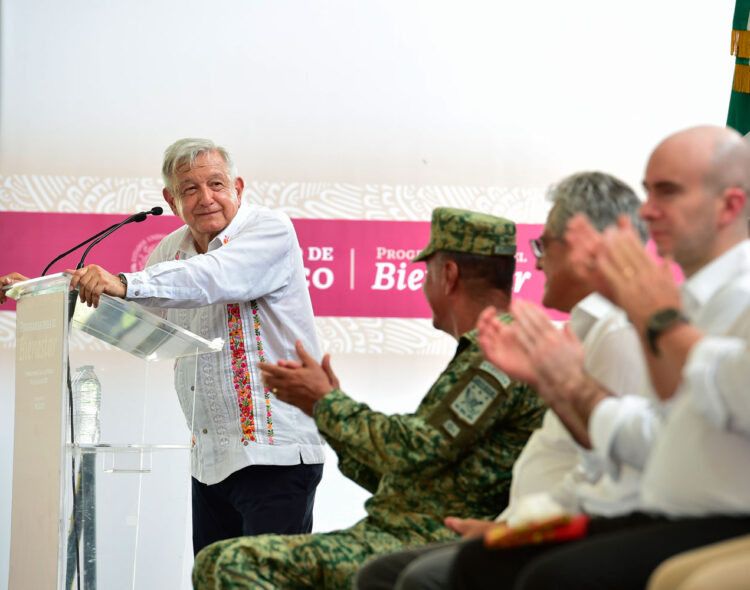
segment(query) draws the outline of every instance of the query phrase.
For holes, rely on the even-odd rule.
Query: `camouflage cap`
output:
[[[497,255],[514,255],[516,251],[516,226],[514,221],[474,211],[445,207],[434,208],[432,215],[430,240],[428,244],[411,262],[416,262],[424,260],[439,250],[443,250],[490,256]]]

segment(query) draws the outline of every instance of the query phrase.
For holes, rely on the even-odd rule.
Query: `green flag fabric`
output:
[[[737,0],[734,14],[731,47],[731,53],[736,57],[736,61],[733,85],[730,101],[727,122],[727,126],[735,129],[744,135],[750,132],[750,0]]]

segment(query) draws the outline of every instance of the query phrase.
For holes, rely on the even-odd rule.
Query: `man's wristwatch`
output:
[[[118,273],[118,277],[120,281],[124,286],[126,291],[126,295],[127,295],[127,291],[128,283],[126,276],[122,273]]]
[[[650,349],[657,357],[659,353],[656,342],[659,336],[677,324],[685,323],[689,323],[689,319],[678,309],[669,307],[656,312],[649,317],[646,326],[646,338]]]

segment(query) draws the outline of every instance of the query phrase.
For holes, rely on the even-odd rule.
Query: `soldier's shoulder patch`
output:
[[[499,392],[489,384],[486,380],[479,376],[475,376],[468,382],[466,386],[453,401],[450,406],[451,409],[458,418],[471,425],[475,424],[490,405]]]
[[[511,380],[509,376],[502,371],[497,367],[488,361],[484,361],[479,365],[478,369],[482,370],[492,375],[500,383],[503,388],[507,388],[511,384]]]

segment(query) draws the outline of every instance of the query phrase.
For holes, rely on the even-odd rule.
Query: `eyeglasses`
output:
[[[532,252],[537,259],[541,258],[544,254],[547,246],[551,241],[561,241],[562,238],[543,235],[536,239],[531,239],[529,242]]]

